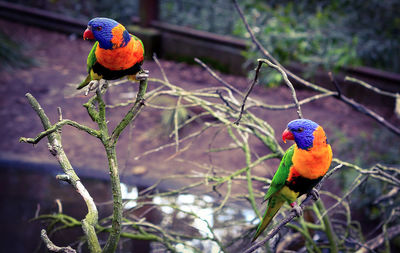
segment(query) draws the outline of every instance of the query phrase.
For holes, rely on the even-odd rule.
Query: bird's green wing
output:
[[[97,60],[96,55],[95,56],[96,49],[98,45],[98,41],[96,41],[91,50],[87,58],[87,72],[90,73],[90,71]]]
[[[98,43],[97,41],[96,41],[91,50],[87,58],[87,70],[88,74],[86,78],[78,85],[77,89],[81,89],[87,85],[88,85],[91,80],[90,72],[97,60],[95,53]]]
[[[271,184],[264,198],[264,200],[266,200],[270,199],[272,195],[280,190],[284,186],[287,179],[288,178],[290,169],[293,163],[292,164],[292,159],[295,145],[292,145],[285,153],[282,159],[277,171],[274,176],[271,182]]]

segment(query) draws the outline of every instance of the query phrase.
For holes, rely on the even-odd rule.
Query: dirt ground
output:
[[[74,90],[75,85],[84,77],[86,70],[86,58],[92,44],[79,38],[2,20],[0,20],[0,28],[11,37],[26,44],[26,53],[38,61],[40,65],[27,69],[6,70],[0,73],[2,80],[0,84],[0,134],[2,138],[0,145],[0,158],[21,159],[38,162],[56,162],[48,151],[45,139],[35,146],[18,142],[19,137],[35,137],[42,129],[39,119],[29,105],[24,95],[28,92],[35,96],[53,122],[57,120],[57,106],[62,107],[63,117],[96,128],[82,105],[89,99],[81,94],[71,98],[67,98]],[[146,151],[174,141],[162,134],[161,111],[150,107],[145,107],[130,129],[123,134],[117,147],[118,156],[122,177],[134,177],[136,182],[153,182],[157,179],[172,174],[184,174],[202,169],[192,163],[209,164],[211,160],[214,165],[233,171],[244,166],[244,156],[240,151],[226,152],[211,155],[206,151],[211,147],[221,147],[229,145],[231,140],[224,132],[219,133],[214,129],[206,132],[192,144],[187,151],[174,155],[175,147],[167,148],[137,160],[132,158]],[[305,116],[323,125],[329,137],[336,131],[342,131],[352,138],[357,138],[360,132],[368,132],[378,127],[374,121],[333,98],[326,98],[321,100],[304,105],[302,109]],[[62,132],[64,148],[74,166],[87,168],[96,173],[107,173],[107,161],[100,142],[96,139],[71,127],[65,127]],[[161,60],[170,82],[186,89],[191,90],[219,85],[206,71],[199,66]],[[272,125],[278,138],[288,122],[296,117],[296,110],[278,111],[258,110],[253,112]],[[254,97],[270,104],[285,104],[291,102],[291,94],[286,87],[267,89],[257,86],[253,93]],[[107,102],[115,104],[135,95],[137,84],[131,86],[113,87],[108,91]],[[243,77],[221,74],[223,78],[244,92],[250,81]],[[110,130],[127,111],[126,107],[107,110],[109,121]],[[146,61],[143,67],[149,71],[152,78],[161,78],[161,73],[154,61]],[[394,122],[398,123],[391,114],[392,108],[373,108]],[[254,168],[254,174],[263,176],[271,173],[267,165]],[[194,124],[179,133],[183,137],[201,128],[200,124]],[[315,93],[305,90],[297,90],[299,98],[305,98]],[[261,144],[254,143],[254,150],[261,155],[265,152]],[[159,84],[149,82],[149,90],[159,86]],[[291,144],[281,144],[285,150]],[[270,167],[278,164],[277,160]],[[182,148],[188,144],[183,143]]]

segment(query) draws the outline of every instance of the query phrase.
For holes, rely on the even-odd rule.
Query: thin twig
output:
[[[326,208],[325,212],[320,216],[323,217],[328,214],[331,210],[333,210],[339,205],[359,186],[368,179],[368,175],[364,176],[361,174],[359,174],[357,178],[353,180],[353,184],[343,197],[341,197],[339,201],[338,201],[333,205],[327,209]]]
[[[273,110],[285,110],[297,107],[297,105],[295,103],[279,105],[272,105],[261,103],[258,102],[258,101],[254,104],[248,105],[247,108],[255,107],[259,107],[264,109]],[[324,98],[332,96],[337,96],[338,93],[333,91],[331,92],[323,93],[312,96],[299,101],[298,104],[301,106],[308,103]]]
[[[400,225],[397,225],[387,229],[387,233],[386,235],[383,231],[381,234],[374,238],[370,240],[365,243],[366,247],[361,247],[358,251],[357,249],[356,253],[366,253],[370,249],[374,250],[375,249],[384,243],[385,239],[386,236],[389,240],[400,234]]]
[[[299,117],[299,118],[303,118],[302,112],[301,111],[301,107],[296,95],[296,92],[293,86],[293,85],[288,78],[285,72],[279,65],[275,64],[270,61],[266,59],[258,59],[258,65],[255,71],[255,75],[253,81],[250,86],[243,100],[241,107],[240,113],[238,119],[234,122],[237,126],[238,125],[242,117],[245,105],[247,99],[254,87],[257,81],[262,63],[264,63],[280,72],[285,82],[290,89],[292,94],[292,97],[297,108],[297,113]]]
[[[33,144],[37,144],[39,141],[45,137],[47,137],[53,133],[58,132],[65,125],[69,125],[79,130],[84,131],[89,134],[93,136],[98,138],[100,137],[100,133],[96,130],[68,119],[64,119],[51,126],[44,131],[40,133],[34,138],[29,138],[21,137],[19,141]]]
[[[178,152],[179,150],[179,130],[178,126],[179,122],[179,114],[181,103],[182,98],[183,97],[179,96],[177,102],[174,112],[173,118],[174,126],[174,134],[176,146],[175,152]]]
[[[237,1],[238,0],[232,0],[236,9],[244,24],[246,29],[248,32],[250,36],[252,41],[265,57],[266,57],[272,62],[277,65],[283,70],[287,73],[287,75],[291,77],[305,86],[322,93],[325,92],[329,92],[329,90],[321,87],[305,80],[301,78],[294,74],[290,71],[285,68],[265,49],[255,36],[242,11]]]
[[[47,135],[50,151],[56,158],[64,172],[69,178],[69,183],[74,187],[84,200],[87,206],[88,212],[82,222],[82,228],[87,238],[88,244],[91,252],[100,252],[101,250],[97,237],[95,230],[95,227],[98,221],[98,212],[95,204],[92,198],[89,193],[83,185],[74,170],[70,162],[63,149],[61,140],[61,136],[58,131],[48,132]],[[54,125],[52,125],[49,119],[42,108],[38,102],[31,94],[27,93],[26,96],[33,109],[36,111],[42,123],[45,132],[50,129],[56,130],[59,128],[53,127],[59,123],[67,121],[68,120],[63,120]],[[29,138],[21,138],[22,139],[31,139]]]
[[[337,91],[337,96],[335,97],[340,98],[341,98],[342,94],[342,91],[339,84],[335,78],[334,77],[332,73],[333,72],[328,72],[328,75],[331,80],[331,81],[334,85]]]
[[[396,93],[385,91],[384,91],[369,84],[363,81],[353,77],[346,76],[344,80],[347,81],[353,82],[358,84],[362,86],[375,92],[376,93],[386,96],[393,97],[391,98],[395,98],[397,97]]]
[[[382,125],[389,129],[392,132],[400,136],[400,128],[398,128],[389,122],[385,120],[385,118],[379,115],[373,111],[362,105],[349,98],[345,96],[341,95],[337,97],[337,98],[358,111],[372,118]],[[331,81],[335,86],[338,90],[338,93],[341,94],[340,91],[339,85],[337,84],[336,80],[333,75],[330,75]]]
[[[262,65],[262,61],[261,63],[259,60],[258,65],[255,71],[255,75],[253,81],[249,87],[248,90],[245,95],[243,99],[239,115],[237,119],[234,123],[234,124],[238,125],[240,121],[241,120],[245,105],[247,99],[254,87],[257,81],[260,69]]]
[[[250,35],[251,39],[256,46],[264,56],[271,60],[271,62],[275,64],[281,68],[286,74],[297,81],[303,85],[312,89],[319,92],[323,93],[332,92],[329,90],[321,87],[317,85],[307,81],[298,76],[294,74],[279,63],[262,45],[257,39],[254,34],[243,13],[237,1],[238,0],[232,0],[233,3],[247,30]],[[379,115],[367,108],[351,99],[350,99],[338,92],[338,96],[339,100],[354,108],[360,112],[372,118],[397,135],[400,136],[400,129],[396,127],[392,124],[386,121],[383,117]]]
[[[135,102],[134,104],[115,128],[112,133],[111,138],[112,139],[114,144],[116,143],[120,135],[123,131],[138,115],[144,105],[144,96],[146,92],[147,86],[147,80],[141,80],[139,85],[139,89],[137,93]]]
[[[294,103],[293,104],[277,105],[269,105],[250,97],[247,97],[247,100],[251,101],[251,104],[247,106],[247,108],[256,107],[258,107],[271,110],[285,110],[296,107],[298,106]],[[231,85],[219,76],[205,64],[196,58],[198,63],[209,72],[211,76],[215,78],[218,81],[229,89],[234,91],[243,97],[246,95],[244,94]],[[337,96],[338,94],[337,92],[333,91],[328,91],[325,93],[318,94],[308,98],[302,100],[298,103],[300,106],[313,101],[323,98],[331,96]],[[226,98],[222,100],[226,103]]]
[[[46,230],[42,229],[41,232],[41,237],[43,241],[49,250],[54,252],[69,253],[76,253],[76,251],[69,246],[65,247],[59,247],[54,244],[49,238],[47,235]]]
[[[300,105],[297,98],[295,89],[294,89],[293,85],[288,78],[286,73],[285,71],[280,65],[272,63],[272,62],[266,59],[258,59],[259,62],[262,62],[275,69],[278,71],[279,71],[288,87],[290,88],[292,95],[293,100],[296,105],[297,109],[297,113],[300,119],[303,118]]]
[[[213,77],[218,81],[224,85],[226,87],[232,91],[233,91],[239,95],[244,96],[244,94],[239,90],[227,82],[225,81],[221,78],[210,68],[203,62],[199,59],[198,58],[194,58],[195,61],[203,67],[206,71],[210,73],[212,77]]]

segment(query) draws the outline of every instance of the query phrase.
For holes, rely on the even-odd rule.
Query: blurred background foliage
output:
[[[272,0],[267,2],[260,0],[247,0],[239,2],[256,36],[267,49],[283,64],[297,62],[307,67],[306,72],[310,77],[319,66],[327,70],[337,70],[343,66],[368,66],[392,72],[400,72],[400,17],[397,13],[400,9],[400,1],[396,0],[317,0],[303,0],[299,1],[287,0]],[[167,23],[184,26],[219,34],[235,36],[248,39],[249,35],[230,0],[208,0],[204,1],[188,0],[159,0],[159,20]],[[70,0],[8,0],[8,1],[64,14],[72,17],[88,19],[97,16],[106,16],[124,23],[131,23],[131,17],[139,15],[139,0],[102,0],[98,1],[90,0],[86,1]],[[250,65],[254,59],[260,56],[254,46],[244,53],[248,61],[245,65]],[[279,74],[268,74],[269,78],[264,80],[265,84],[272,85],[280,82]]]
[[[139,8],[139,0],[97,0],[99,1],[91,0],[87,0],[83,1],[79,0],[6,0],[6,1],[27,6],[46,10],[81,19],[89,19],[93,17],[102,16],[112,18],[124,23],[130,23],[133,16],[138,16]]]
[[[399,157],[400,144],[396,138],[393,138],[393,134],[386,129],[379,129],[377,125],[376,128],[370,132],[363,131],[358,133],[358,136],[349,136],[341,130],[331,128],[333,134],[330,138],[331,144],[336,147],[335,156],[345,161],[349,161],[354,164],[362,168],[371,168],[375,165],[377,161],[386,166],[393,167],[398,167],[400,163],[400,155]],[[357,201],[351,202],[352,209],[357,210],[356,214],[365,216],[362,218],[378,222],[388,218],[394,206],[400,206],[400,195],[393,199],[388,203],[375,203],[379,197],[384,196],[391,188],[390,184],[381,181],[373,178],[368,178],[364,184],[360,187],[356,188],[352,194],[352,199]],[[343,170],[335,176],[343,189],[350,189],[358,174],[356,170]]]
[[[275,1],[247,0],[242,2],[242,8],[256,36],[267,49],[282,63],[299,62],[306,66],[309,77],[317,67],[322,67],[328,70],[337,70],[341,67],[346,67],[363,65],[393,72],[400,72],[400,17],[398,13],[400,2],[393,0],[384,1],[372,0],[365,1],[335,0],[309,0],[297,1],[287,0]],[[249,36],[242,23],[238,22],[233,33],[240,36],[250,37]],[[249,52],[245,53],[247,59],[261,56],[253,46]],[[276,83],[277,77],[272,77],[272,84]]]
[[[34,59],[25,54],[25,49],[28,47],[24,43],[16,41],[8,37],[5,33],[0,30],[0,70],[6,70],[12,68],[24,68],[33,66],[38,64],[37,60]]]
[[[203,1],[191,0],[160,0],[160,15],[159,19],[164,22],[210,32],[222,35],[232,35],[236,25],[240,18],[235,9],[234,6],[230,0],[207,0]]]

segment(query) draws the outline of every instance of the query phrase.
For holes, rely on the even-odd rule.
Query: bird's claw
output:
[[[292,208],[292,212],[294,212],[297,217],[299,217],[303,215],[303,209],[294,202],[294,203],[291,204]]]
[[[320,196],[319,192],[315,189],[314,188],[307,194],[311,196],[314,201],[317,201],[320,197]]]
[[[89,82],[88,87],[85,92],[85,96],[87,96],[89,92],[97,89],[98,88],[103,89],[108,87],[108,83],[107,80],[101,79],[99,80],[93,80]]]
[[[148,79],[147,78],[149,77],[149,71],[147,70],[142,70],[136,75],[136,79],[139,81],[143,81]]]

